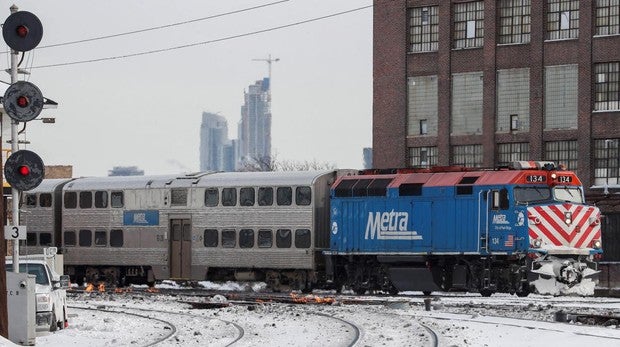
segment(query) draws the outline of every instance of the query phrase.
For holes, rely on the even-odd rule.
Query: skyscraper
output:
[[[239,124],[239,153],[241,162],[253,164],[270,162],[271,156],[271,109],[270,78],[265,78],[256,82],[249,86],[247,92],[244,92],[244,104],[241,109],[241,120]]]
[[[232,145],[228,137],[228,128],[226,119],[222,116],[213,113],[203,112],[200,135],[200,171],[231,171],[235,168],[230,166],[235,160],[227,157],[234,154],[235,151],[230,149]]]

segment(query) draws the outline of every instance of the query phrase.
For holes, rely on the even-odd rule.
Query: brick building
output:
[[[620,261],[620,236],[610,239],[611,231],[620,231],[620,177],[619,169],[620,112],[620,0],[486,0],[482,1],[398,0],[374,0],[373,123],[373,163],[376,168],[405,167],[426,167],[436,165],[462,165],[480,167],[493,167],[517,160],[551,160],[577,172],[585,186],[588,199],[598,204],[607,216],[607,244]]]

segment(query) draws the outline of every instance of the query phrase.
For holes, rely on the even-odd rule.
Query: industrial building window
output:
[[[497,145],[497,166],[506,166],[510,163],[516,161],[526,161],[530,159],[529,148],[530,150],[530,145],[527,141],[523,143],[505,143]]]
[[[123,230],[118,229],[114,229],[110,231],[110,246],[113,247],[122,247],[124,243],[124,239]]]
[[[416,168],[429,168],[433,166],[437,165],[437,147],[409,147],[409,166]]]
[[[410,17],[410,52],[421,52],[438,51],[438,36],[439,20],[438,18],[439,6],[430,6],[426,7],[418,7],[409,9]]]
[[[108,195],[107,191],[96,191],[95,194],[95,207],[98,208],[107,208],[108,204]]]
[[[254,230],[250,229],[241,229],[239,233],[239,244],[240,248],[253,248],[254,246]]]
[[[481,167],[483,162],[483,149],[482,145],[460,145],[458,146],[452,146],[452,165],[459,165],[467,167]]]
[[[531,21],[531,0],[500,0],[498,4],[499,12],[499,44],[530,43]]]
[[[563,65],[561,66],[549,66],[545,67],[545,90],[544,103],[545,107],[544,122],[544,130],[556,129],[577,128],[578,84],[578,69],[577,65]]]
[[[203,236],[204,240],[203,240],[205,248],[206,247],[217,247],[218,245],[218,238],[219,240],[218,230],[214,229],[205,229],[204,232]]]
[[[483,76],[482,72],[473,72],[471,73],[465,73],[453,74],[452,79],[452,101],[451,132],[452,135],[482,135],[483,94]]]
[[[207,188],[205,191],[205,206],[209,207],[213,207],[218,205],[219,199],[219,192],[217,188]]]
[[[552,161],[559,165],[564,165],[566,169],[571,170],[577,170],[577,161],[578,157],[577,146],[577,140],[569,140],[567,141],[561,141],[545,142],[545,160]]]
[[[269,206],[273,205],[273,188],[271,187],[260,187],[258,190],[258,205],[261,206]]]
[[[261,248],[272,248],[273,236],[272,230],[264,229],[262,229],[258,231],[258,247]]]
[[[119,191],[117,192],[112,192],[111,195],[111,207],[116,208],[122,208],[124,205],[123,191]]]
[[[67,209],[73,209],[77,207],[77,193],[75,192],[65,192],[64,197],[64,207]]]
[[[509,69],[497,71],[497,111],[496,132],[503,133],[518,131],[529,131],[530,115],[530,85],[529,68],[521,69]]]
[[[312,196],[311,188],[308,186],[302,186],[296,188],[296,193],[295,197],[296,205],[303,206],[310,205]]]
[[[298,248],[310,248],[311,244],[311,234],[309,229],[297,229],[295,232],[295,247]]]
[[[64,245],[67,246],[75,246],[76,244],[76,235],[75,231],[65,231],[64,234]]]
[[[608,185],[613,184],[615,185],[620,184],[620,156],[619,145],[620,139],[603,139],[594,141],[594,170],[595,168],[594,175],[595,176],[594,183],[596,185]]]
[[[546,39],[550,40],[567,39],[578,38],[579,34],[579,0],[547,0],[547,28]]]
[[[454,35],[453,48],[457,49],[483,46],[484,26],[484,1],[475,1],[477,2],[458,3],[454,5]]]
[[[222,231],[222,247],[225,248],[234,248],[236,244],[236,234],[235,230],[231,229],[225,229],[223,230]]]
[[[240,205],[243,206],[254,206],[255,202],[255,192],[254,188],[240,188],[240,195],[239,193],[240,201]]]
[[[596,4],[595,35],[616,35],[620,34],[620,1],[616,0],[596,0]]]
[[[92,192],[88,191],[83,191],[79,193],[79,204],[82,209],[92,208],[92,202],[93,204],[92,197]]]
[[[43,193],[39,195],[39,206],[42,207],[51,207],[52,205],[52,195],[49,193]]]
[[[102,230],[95,231],[95,235],[94,242],[95,246],[103,247],[107,246],[107,232],[103,230]]]
[[[594,110],[620,110],[620,62],[611,62],[607,63],[603,63],[595,64],[594,69],[594,83],[595,87],[594,104]]]
[[[408,136],[427,135],[437,136],[438,112],[438,80],[436,75],[430,76],[418,76],[408,78]]]
[[[290,248],[292,243],[292,239],[291,230],[289,229],[278,229],[276,235],[276,247],[279,248]]]
[[[171,206],[186,206],[187,204],[187,196],[188,194],[187,189],[183,188],[178,188],[176,189],[171,189]]]
[[[236,188],[223,188],[222,191],[222,195],[221,197],[223,206],[236,206],[237,197],[236,196]]]
[[[39,238],[39,245],[42,246],[51,246],[52,244],[52,234],[50,233],[40,233]]]
[[[292,188],[290,187],[278,187],[277,190],[277,204],[281,206],[287,206],[292,204]]]

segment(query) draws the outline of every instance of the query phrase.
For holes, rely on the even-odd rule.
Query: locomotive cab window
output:
[[[106,191],[96,191],[95,194],[95,207],[98,208],[107,208],[108,204],[108,192]]]
[[[81,209],[85,209],[92,208],[92,192],[88,191],[83,191],[79,193],[79,204]]]
[[[295,232],[295,247],[298,248],[310,248],[311,244],[311,233],[309,229],[297,229]]]
[[[204,242],[204,246],[207,247],[217,247],[218,245],[218,241],[219,237],[218,232],[216,229],[205,229],[204,232],[204,238],[203,236]]]
[[[261,206],[269,206],[273,205],[273,188],[271,187],[260,187],[258,190],[258,205]]]
[[[116,208],[122,208],[124,205],[123,192],[121,191],[117,191],[119,192],[111,192],[111,207]]]
[[[218,205],[219,199],[219,192],[217,188],[207,188],[205,192],[205,206],[210,207],[214,207]]]
[[[310,187],[306,186],[296,187],[296,205],[303,206],[310,205],[312,196],[311,189]]]
[[[64,197],[64,207],[67,209],[72,209],[77,208],[77,193],[75,192],[65,192]]]
[[[270,248],[272,247],[273,239],[273,235],[272,230],[262,229],[258,231],[258,247],[261,248]]]
[[[532,187],[516,187],[514,190],[514,198],[517,204],[527,204],[533,202],[537,202],[549,200],[551,196],[550,188],[546,187],[530,186]]]
[[[110,246],[113,247],[122,247],[124,243],[124,239],[123,230],[118,229],[114,229],[110,231]]]
[[[240,205],[243,206],[254,206],[255,202],[255,192],[254,188],[249,188],[245,187],[247,188],[240,188],[240,195],[239,193],[240,201]]]
[[[36,194],[27,194],[25,197],[25,202],[26,206],[33,207],[37,206],[37,198]]]
[[[583,199],[583,195],[581,189],[577,187],[559,187],[557,186],[553,188],[553,195],[555,200],[558,201],[563,202],[584,203]]]
[[[277,230],[276,239],[276,247],[279,248],[290,248],[292,243],[292,239],[291,230],[289,229],[279,229]]]
[[[236,188],[223,188],[222,191],[222,198],[221,196],[223,206],[236,206],[237,202],[237,195]]]
[[[49,193],[41,193],[39,197],[39,206],[42,207],[51,207],[52,205],[52,195]]]
[[[277,190],[277,204],[280,206],[288,206],[292,204],[292,188],[290,187],[278,187]]]
[[[76,246],[76,235],[75,231],[65,231],[64,234],[64,245],[67,246]]]
[[[239,244],[240,248],[253,248],[254,246],[254,230],[250,229],[241,229],[239,233]]]
[[[505,210],[509,208],[508,190],[506,189],[503,189],[499,190],[492,190],[492,209],[497,210]]]

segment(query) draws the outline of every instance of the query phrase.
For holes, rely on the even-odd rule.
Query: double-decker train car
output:
[[[180,176],[145,176],[86,178],[66,180],[45,180],[38,188],[25,193],[25,205],[22,210],[22,219],[28,227],[28,241],[22,252],[31,253],[42,247],[55,245],[64,253],[65,271],[76,282],[91,282],[105,281],[112,284],[147,283],[165,279],[190,280],[262,280],[275,290],[293,289],[309,290],[319,281],[324,265],[322,252],[329,247],[329,188],[338,175],[354,171],[333,171],[315,172],[202,173]]]
[[[509,292],[524,296],[532,291],[557,294],[563,293],[592,294],[596,280],[596,261],[602,254],[599,208],[585,204],[582,184],[573,172],[557,170],[551,162],[516,162],[511,169],[475,171],[458,168],[440,168],[433,170],[404,170],[387,174],[372,172],[356,176],[341,177],[332,188],[330,264],[330,277],[360,293],[370,290],[399,291],[419,290],[427,292],[438,290],[455,290],[478,291],[485,296],[498,292]]]

